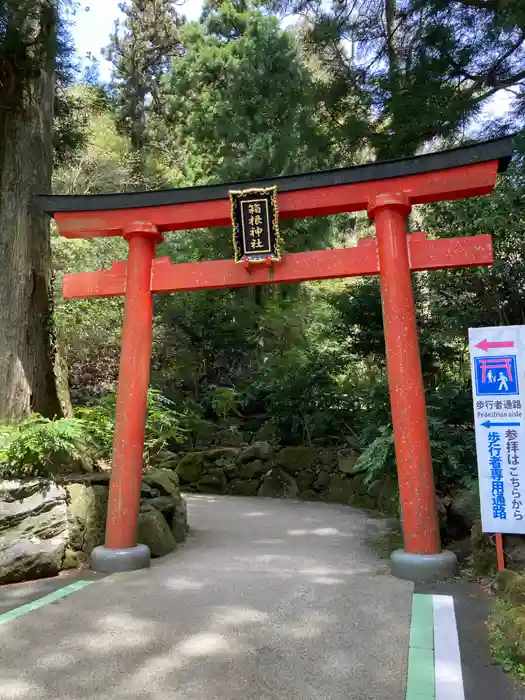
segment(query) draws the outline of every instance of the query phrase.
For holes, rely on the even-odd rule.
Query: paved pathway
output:
[[[384,527],[383,522],[351,508],[333,505],[241,498],[190,496],[189,515],[194,534],[175,554],[154,563],[150,570],[107,577],[39,609],[0,625],[0,697],[4,700],[284,700],[404,700],[412,590],[412,585],[385,575],[385,565],[364,542]]]

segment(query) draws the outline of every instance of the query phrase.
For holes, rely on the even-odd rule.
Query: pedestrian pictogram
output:
[[[488,356],[474,358],[476,386],[476,393],[480,396],[486,396],[515,395],[519,394],[518,380],[515,355],[507,355],[509,356],[487,357]]]

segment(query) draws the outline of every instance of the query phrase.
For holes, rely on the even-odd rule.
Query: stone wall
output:
[[[365,483],[365,474],[359,472],[356,465],[358,454],[349,450],[293,446],[275,450],[268,442],[258,442],[246,447],[224,447],[182,454],[162,453],[163,465],[176,471],[183,491],[216,494],[226,494],[246,496],[263,496],[309,500],[320,500],[350,504],[392,512],[397,499],[397,482],[388,475],[372,485]]]
[[[109,473],[94,473],[80,477],[52,482],[36,479],[28,481],[0,481],[0,584],[51,576],[66,568],[72,568],[86,564],[93,547],[103,544],[108,497]],[[138,541],[148,545],[154,557],[162,556],[172,551],[185,539],[187,532],[186,503],[180,494],[178,476],[174,470],[160,468],[143,475],[141,508],[139,518]]]

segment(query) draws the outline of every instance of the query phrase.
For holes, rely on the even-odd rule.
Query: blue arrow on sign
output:
[[[487,428],[496,427],[518,426],[520,426],[520,422],[491,422],[489,419],[481,424],[482,426]]]

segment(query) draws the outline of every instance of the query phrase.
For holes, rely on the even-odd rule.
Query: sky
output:
[[[90,53],[100,60],[100,76],[103,81],[109,80],[110,74],[110,65],[100,57],[100,50],[106,46],[115,21],[120,13],[118,6],[120,0],[81,0],[81,7],[75,19],[75,26],[72,32],[78,54],[81,59]],[[186,0],[180,11],[191,20],[198,20],[201,14],[202,0]]]

